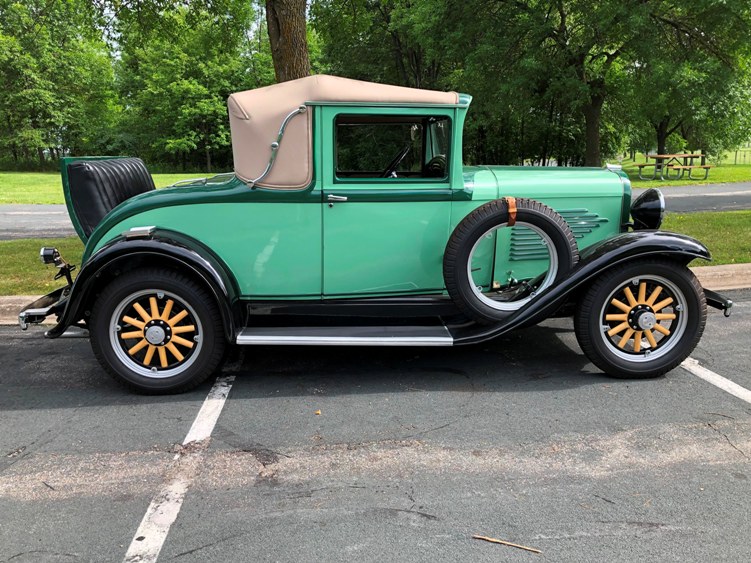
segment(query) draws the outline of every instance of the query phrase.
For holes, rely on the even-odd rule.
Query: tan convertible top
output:
[[[241,179],[247,182],[254,180],[264,173],[272,155],[272,146],[286,117],[307,102],[415,103],[424,104],[457,104],[460,98],[456,92],[443,92],[402,87],[360,81],[325,75],[315,75],[299,79],[230,95],[228,101],[235,173]],[[300,189],[309,185],[312,179],[312,112],[306,111],[290,118],[270,172],[255,184],[263,187],[283,189]]]

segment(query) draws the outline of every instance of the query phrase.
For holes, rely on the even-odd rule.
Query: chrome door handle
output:
[[[345,196],[341,196],[330,194],[326,197],[329,202],[345,202],[349,199]]]

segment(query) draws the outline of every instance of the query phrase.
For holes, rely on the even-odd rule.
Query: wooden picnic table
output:
[[[637,164],[639,178],[643,180],[652,180],[656,179],[658,175],[661,180],[677,180],[682,178],[686,170],[691,180],[707,179],[709,170],[713,166],[705,164],[706,155],[699,153],[679,153],[677,154],[651,154],[647,155],[647,159],[654,159],[655,163],[649,163]],[[647,167],[653,167],[653,173],[651,177],[647,177],[643,176],[643,170]],[[694,178],[693,171],[698,169],[704,170],[704,176],[701,178]],[[694,164],[695,159],[700,159],[700,164]]]

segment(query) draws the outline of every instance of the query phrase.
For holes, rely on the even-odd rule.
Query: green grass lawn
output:
[[[38,257],[39,247],[44,246],[56,246],[67,261],[79,265],[83,246],[77,237],[58,239],[29,239],[6,241],[0,241],[0,256],[4,257],[0,263],[0,295],[43,295],[65,284],[54,280],[55,268],[41,264]],[[751,263],[751,211],[734,211],[730,212],[709,212],[685,214],[668,214],[662,229],[686,234],[698,239],[710,249],[714,259],[711,263],[698,260],[692,265],[697,266],[742,263]]]
[[[667,213],[661,229],[686,234],[700,241],[707,246],[712,255],[713,261],[709,263],[699,259],[691,266],[719,265],[724,264],[751,263],[751,210],[742,211],[714,212],[705,212],[685,214]]]
[[[60,173],[6,172],[0,172],[0,204],[64,204]],[[167,186],[181,180],[190,179],[205,176],[207,174],[192,173],[190,174],[154,174],[153,178],[157,188]]]
[[[84,246],[76,236],[56,239],[27,239],[0,241],[0,291],[0,295],[43,295],[65,285],[64,280],[53,280],[54,276],[57,272],[56,267],[42,264],[39,259],[39,249],[43,246],[52,246],[57,247],[64,259],[70,263],[79,265]]]
[[[686,174],[681,180],[640,180],[638,177],[638,170],[635,166],[636,163],[644,162],[644,158],[637,158],[636,162],[629,160],[623,160],[623,170],[628,173],[633,187],[639,188],[664,187],[682,185],[731,183],[751,181],[751,164],[723,164],[710,169],[707,179],[703,180],[690,180]],[[651,175],[651,170],[645,170],[644,175]],[[702,176],[701,172],[697,170],[697,175]]]

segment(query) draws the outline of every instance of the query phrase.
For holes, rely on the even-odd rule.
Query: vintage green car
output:
[[[472,97],[465,94],[420,90],[319,75],[232,95],[228,99],[235,172],[156,190],[143,162],[134,158],[65,158],[62,162],[63,189],[72,222],[86,246],[80,271],[73,282],[70,267],[54,248],[42,248],[42,261],[56,264],[68,285],[28,306],[18,317],[22,328],[55,314],[58,322],[45,336],[55,339],[74,325],[88,330],[95,356],[112,375],[134,390],[146,393],[180,392],[194,387],[220,367],[229,345],[322,345],[449,346],[482,342],[554,315],[573,315],[576,335],[583,351],[602,370],[617,377],[654,377],[673,369],[693,350],[704,330],[707,303],[728,312],[732,302],[702,288],[686,265],[695,258],[711,258],[705,246],[689,237],[658,231],[665,207],[660,192],[651,189],[632,203],[629,177],[618,168],[463,166],[462,129]]]

